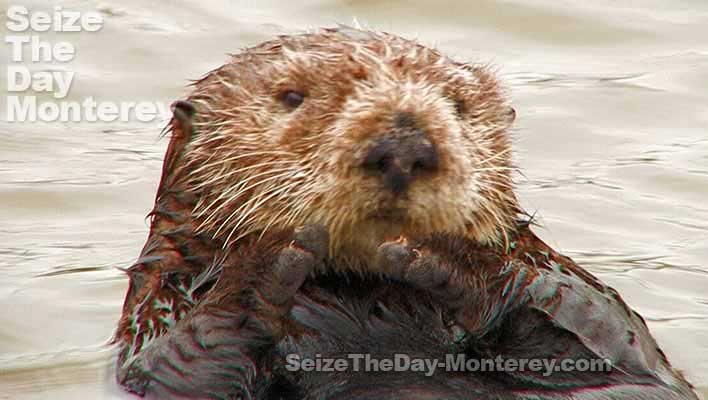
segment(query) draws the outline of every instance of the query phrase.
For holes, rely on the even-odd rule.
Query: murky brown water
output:
[[[173,1],[150,5],[138,0],[79,0],[60,3],[67,9],[101,9],[107,21],[99,33],[39,35],[50,40],[70,40],[77,48],[76,58],[63,66],[77,73],[68,101],[92,96],[112,101],[173,100],[185,94],[187,78],[195,78],[226,60],[225,54],[281,33],[352,21],[355,16],[362,25],[416,38],[460,59],[495,64],[511,90],[518,116],[516,134],[517,161],[527,175],[519,181],[519,194],[526,207],[541,216],[543,237],[619,290],[628,302],[646,317],[651,329],[671,359],[705,395],[708,389],[708,1],[559,2],[555,1],[443,1],[433,2],[314,0],[300,2]],[[166,142],[157,137],[164,121],[148,123],[6,123],[4,95],[0,136],[0,398],[123,398],[110,372],[112,350],[105,346],[117,321],[128,280],[115,267],[127,267],[142,247],[148,228],[145,217],[152,204]],[[49,9],[43,0],[0,2],[3,9],[14,3]],[[3,71],[8,62],[7,45],[0,60]]]

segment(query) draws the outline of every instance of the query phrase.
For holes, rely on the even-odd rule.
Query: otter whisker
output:
[[[229,197],[229,199],[237,198],[242,194],[250,190],[255,187],[262,185],[263,183],[270,182],[282,177],[289,177],[293,175],[294,169],[290,167],[286,168],[283,168],[271,170],[247,176],[237,184],[227,190],[219,196],[219,199],[223,199]],[[249,184],[247,183],[256,180],[256,182]],[[278,175],[269,176],[275,173]],[[268,176],[266,178],[262,178],[263,176]],[[255,180],[260,177],[261,179]],[[232,192],[236,191],[236,193]]]
[[[291,211],[288,207],[282,207],[282,209],[269,219],[268,223],[265,225],[260,234],[258,238],[258,240],[262,239],[269,229],[282,215],[287,214]],[[238,236],[234,241],[238,241],[241,237],[242,236]],[[288,226],[287,222],[286,224],[283,224],[284,228]]]
[[[507,171],[517,171],[519,167],[490,167],[486,168],[475,168],[474,171],[477,172],[486,172]]]
[[[289,214],[289,217],[281,224],[281,228],[287,227],[291,227],[296,219],[309,205],[312,199],[312,196],[304,195],[309,192],[301,186],[299,191],[296,193],[287,192],[280,196],[282,200],[285,196],[293,198],[298,201],[288,202],[288,206],[282,208],[282,210],[270,218],[268,222],[263,229],[258,239],[262,238],[268,230],[281,216]],[[290,205],[291,203],[295,206],[294,211]]]
[[[289,218],[280,224],[280,228],[292,227],[293,225],[294,215],[292,215],[291,208],[288,206],[286,207],[282,207],[281,211],[280,211],[269,219],[268,223],[261,230],[258,240],[262,239],[268,231],[270,227],[278,221],[280,217],[284,215],[291,214]],[[254,227],[246,230],[233,240],[232,243],[238,242],[242,238],[247,236],[253,233],[259,229]],[[242,225],[247,226],[251,221],[247,221],[247,222]],[[300,206],[298,213],[304,209]],[[309,202],[309,200],[304,200],[305,204]],[[284,193],[284,195],[288,195],[290,193]],[[264,218],[258,218],[262,220]],[[283,197],[281,194],[281,198]]]
[[[213,210],[211,209],[218,200],[214,200],[208,207],[200,210],[197,214],[200,217],[209,212],[210,214],[199,226],[196,230],[201,230],[212,223],[211,222],[216,220],[221,217],[220,211],[229,205],[234,203],[240,198],[242,194],[246,193],[246,190],[242,190],[238,193],[230,197],[217,206],[217,208]],[[249,186],[256,187],[270,181],[285,179],[289,174],[284,173],[268,178],[260,180],[256,183]],[[233,217],[234,213],[240,212],[246,205],[242,205],[228,217],[224,223],[228,222]]]
[[[511,152],[512,148],[508,148],[499,152],[494,155],[483,160],[477,163],[481,165],[501,157]]]
[[[253,202],[255,200],[257,200],[247,212],[245,212],[235,224],[231,231],[225,240],[225,243],[229,243],[231,236],[236,232],[246,219],[254,213],[262,204],[285,191],[289,190],[300,182],[294,182],[278,188],[278,190],[274,190],[273,192],[266,196],[264,195],[250,199],[246,204]],[[218,235],[218,232],[223,228],[224,224],[220,227],[214,235]],[[235,213],[231,215],[235,215]]]
[[[231,175],[245,171],[262,167],[281,164],[288,164],[295,165],[298,163],[292,160],[269,160],[269,161],[248,166],[237,169],[230,172],[224,175],[224,178],[228,177]]]
[[[207,173],[211,172],[210,168],[217,166],[227,165],[234,161],[250,157],[270,155],[278,156],[289,155],[287,156],[293,155],[289,152],[281,151],[256,151],[252,152],[246,153],[241,153],[237,155],[218,160],[213,163],[207,163],[197,168],[190,173],[193,175],[198,175],[206,171]],[[212,152],[212,158],[216,152]]]
[[[239,209],[229,213],[223,212],[225,213],[210,214],[205,221],[198,226],[197,231],[207,231],[212,232],[212,238],[216,239],[220,235],[221,231],[229,226],[232,220],[242,214],[244,207],[239,207]]]
[[[301,197],[303,201],[296,201],[296,208],[290,213],[290,217],[284,222],[285,226],[292,226],[296,223],[305,223],[300,221],[306,221],[312,223],[317,221],[302,217],[306,212],[309,212],[311,217],[312,211],[312,204],[315,200],[316,196],[308,192],[308,194],[301,192],[293,196],[299,199]]]
[[[287,226],[291,226],[300,216],[305,210],[309,210],[314,198],[313,194],[309,196],[302,196],[305,198],[301,201],[296,203],[296,207],[295,211],[291,213],[290,217],[283,223]]]
[[[283,186],[273,184],[261,190],[242,204],[238,209],[234,211],[226,222],[233,216],[240,213],[249,206],[253,205],[249,211],[242,214],[242,217],[234,224],[237,226],[254,210],[265,200],[272,198],[273,196],[282,192],[296,185],[299,182],[291,182]]]
[[[232,176],[249,170],[258,169],[267,169],[263,167],[268,167],[273,165],[284,164],[289,164],[293,165],[295,162],[288,160],[282,160],[280,161],[270,161],[256,164],[241,168],[213,177],[208,180],[201,182],[197,185],[198,188],[205,187],[209,186],[216,182],[220,180],[224,180],[225,181]]]
[[[491,176],[479,176],[479,182],[487,184],[491,187],[498,187],[503,189],[514,190],[514,184],[507,176],[503,176],[499,177],[493,175]]]
[[[246,178],[222,193],[197,215],[199,217],[211,210],[212,213],[216,213],[233,202],[234,200],[239,198],[243,193],[264,183],[276,180],[289,176],[286,172],[291,172],[293,168],[281,168],[283,169],[268,170],[261,173],[252,175]],[[273,174],[274,172],[279,174],[270,177],[258,180],[254,183],[247,185],[250,182],[265,175]],[[219,202],[228,197],[228,199],[222,202],[213,210],[210,209]],[[238,193],[232,194],[233,191],[237,191]]]

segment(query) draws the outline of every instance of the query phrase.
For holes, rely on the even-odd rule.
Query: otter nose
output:
[[[364,168],[380,176],[384,186],[395,194],[403,193],[415,178],[426,173],[432,173],[438,169],[438,155],[435,147],[423,130],[418,127],[413,116],[409,113],[398,113],[394,119],[394,129],[372,145],[365,157],[363,164]]]

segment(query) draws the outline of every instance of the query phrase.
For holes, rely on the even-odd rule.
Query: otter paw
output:
[[[376,263],[378,270],[388,277],[408,284],[418,289],[429,292],[432,296],[451,305],[463,302],[464,292],[464,282],[461,275],[455,272],[458,269],[448,263],[441,257],[424,247],[411,245],[407,239],[403,238],[381,244],[377,250]]]
[[[398,280],[404,280],[410,269],[411,265],[418,255],[415,249],[409,246],[408,241],[405,237],[401,237],[393,241],[385,242],[378,247],[376,257],[375,264],[378,271],[390,278]]]
[[[329,236],[327,230],[320,226],[307,226],[295,230],[292,241],[283,249],[278,254],[273,267],[273,284],[262,294],[272,303],[278,305],[288,301],[300,287],[306,278],[314,269],[322,264],[327,254],[329,243]]]
[[[321,261],[327,257],[329,248],[329,233],[325,227],[320,225],[309,225],[295,229],[291,245],[310,252],[315,258]]]

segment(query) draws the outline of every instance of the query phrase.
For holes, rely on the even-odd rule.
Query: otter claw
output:
[[[385,242],[378,247],[375,263],[379,271],[388,276],[395,279],[403,280],[410,268],[412,263],[416,258],[416,253],[409,248],[407,240],[402,237],[390,242]]]
[[[265,294],[268,300],[276,304],[282,304],[288,301],[300,287],[307,277],[325,259],[328,248],[328,232],[321,226],[309,226],[296,229],[293,235],[294,239],[285,248],[281,250],[273,266],[273,280],[275,284],[271,290],[267,290]]]
[[[327,257],[329,246],[329,233],[326,228],[320,225],[310,225],[296,228],[294,232],[294,239],[290,246],[299,248],[309,252],[318,260],[322,260]]]
[[[459,277],[454,274],[454,269],[444,263],[440,257],[426,249],[409,246],[407,240],[398,240],[386,242],[379,246],[376,259],[378,270],[389,277],[409,284],[419,289],[427,291],[440,300],[453,302],[464,295],[464,284],[458,281]]]

